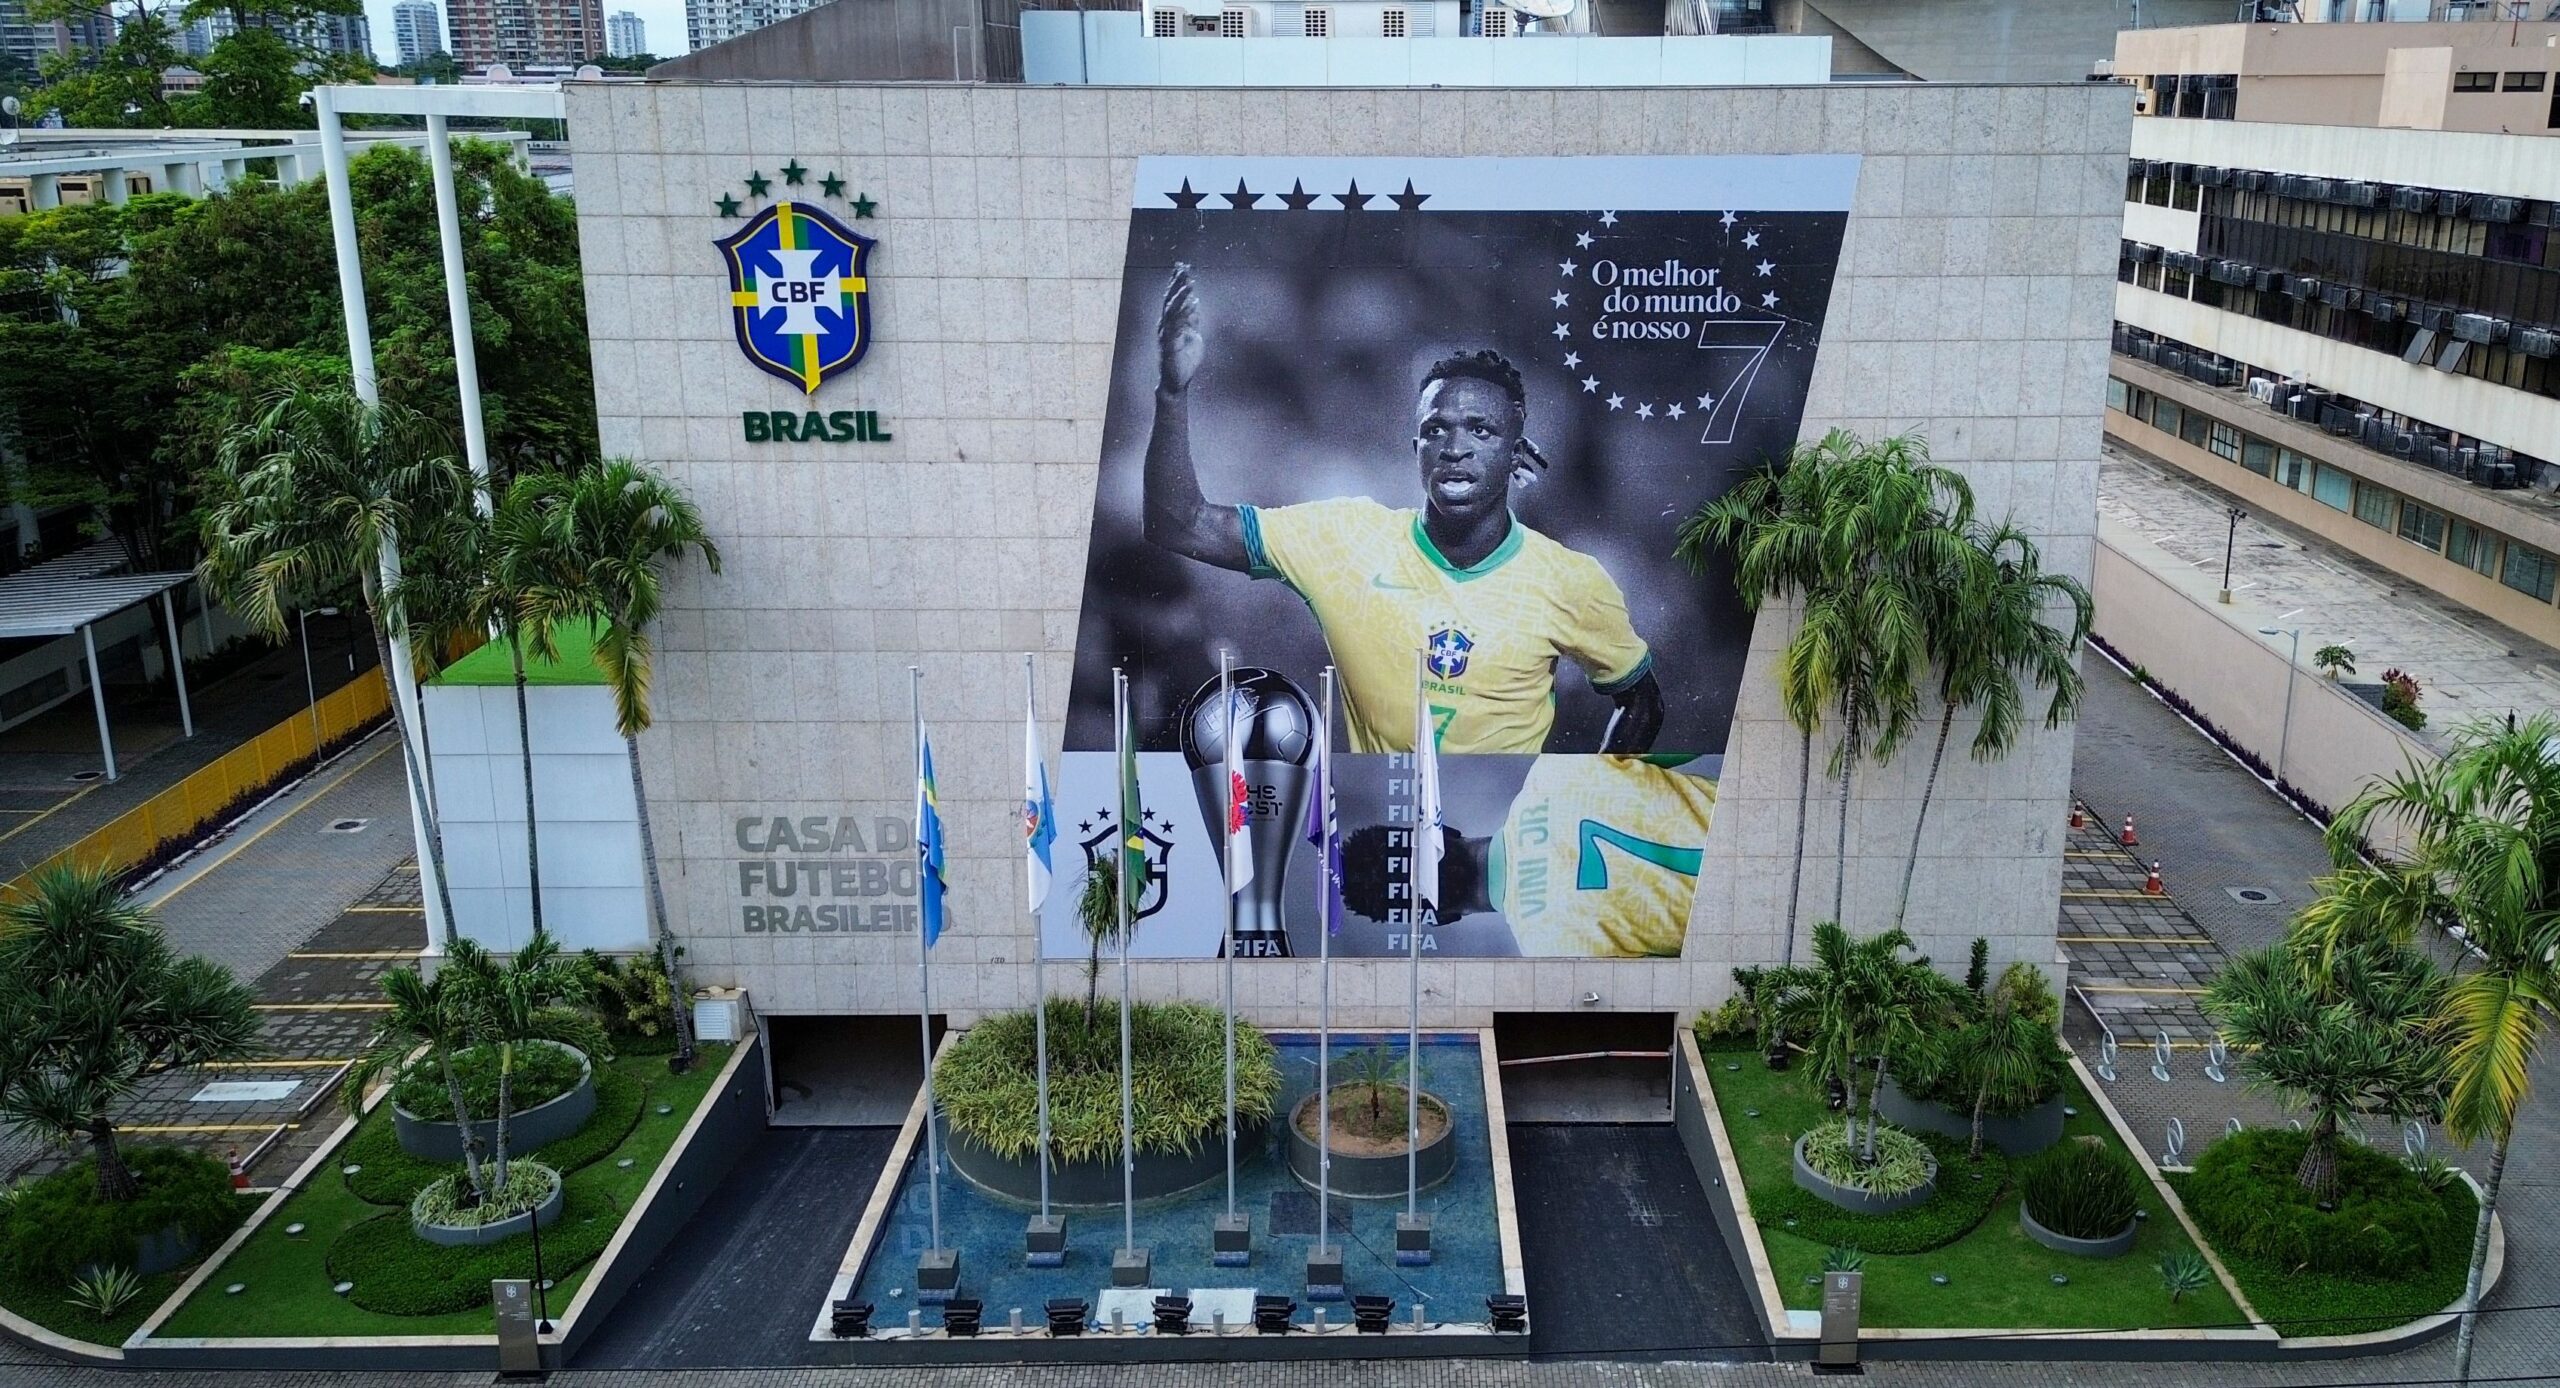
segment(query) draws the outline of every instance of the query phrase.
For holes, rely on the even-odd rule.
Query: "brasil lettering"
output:
[[[894,436],[881,422],[877,411],[865,410],[824,413],[816,411],[742,411],[743,440],[750,443],[783,442],[886,443]]]

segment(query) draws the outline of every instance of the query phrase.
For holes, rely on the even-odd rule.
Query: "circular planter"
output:
[[[1983,1127],[1984,1141],[2012,1158],[2042,1151],[2062,1139],[2065,1120],[2065,1095],[2059,1094],[2014,1117],[1986,1114]],[[1889,1073],[1877,1093],[1878,1112],[1891,1124],[1969,1142],[1972,1132],[1970,1115],[1933,1101],[1916,1099],[1903,1092]]]
[[[1923,1203],[1934,1195],[1938,1167],[1934,1153],[1928,1156],[1928,1178],[1912,1190],[1889,1196],[1875,1195],[1855,1187],[1835,1183],[1812,1169],[1805,1160],[1805,1145],[1812,1134],[1808,1132],[1797,1139],[1792,1149],[1794,1184],[1831,1204],[1854,1213],[1879,1214],[1894,1212]]]
[[[581,1067],[580,1081],[564,1094],[513,1115],[509,1120],[509,1144],[511,1152],[530,1152],[579,1131],[593,1114],[596,1102],[592,1061],[575,1048],[553,1042],[537,1041],[524,1044],[553,1047],[577,1057]],[[459,1164],[464,1158],[464,1124],[421,1119],[394,1104],[393,1113],[396,1134],[403,1152],[423,1160]],[[491,1119],[475,1119],[467,1126],[478,1135],[484,1153],[494,1148],[495,1122]]]
[[[535,1209],[506,1219],[475,1226],[451,1226],[424,1222],[412,1215],[413,1232],[428,1242],[446,1246],[485,1245],[530,1232],[537,1224],[547,1228],[557,1220],[565,1203],[565,1181],[553,1171],[550,1193]]]
[[[1001,1155],[968,1137],[943,1127],[944,1149],[953,1168],[971,1184],[1007,1202],[1036,1207],[1040,1191],[1040,1172],[1036,1150],[1017,1158]],[[1223,1127],[1205,1136],[1196,1152],[1139,1153],[1130,1182],[1136,1199],[1151,1200],[1180,1194],[1223,1178],[1226,1169],[1224,1132]],[[1123,1197],[1122,1166],[1116,1155],[1097,1160],[1053,1162],[1049,1170],[1051,1204],[1070,1207],[1105,1207],[1119,1204]],[[1267,1120],[1239,1118],[1236,1147],[1240,1164],[1254,1156],[1265,1140]]]
[[[2035,1242],[2051,1250],[2068,1255],[2097,1259],[2118,1257],[2130,1251],[2139,1232],[2140,1221],[2130,1221],[2118,1234],[2102,1239],[2082,1239],[2058,1233],[2041,1224],[2022,1201],[2019,1212],[2022,1229]]]
[[[1403,1150],[1387,1155],[1355,1155],[1334,1151],[1326,1184],[1331,1194],[1354,1199],[1402,1198],[1408,1191],[1408,1158]],[[1424,1100],[1438,1104],[1451,1120],[1436,1139],[1429,1140],[1413,1157],[1412,1173],[1416,1189],[1428,1189],[1448,1179],[1457,1156],[1455,1114],[1445,1101],[1425,1091]],[[1294,1105],[1286,1135],[1290,1171],[1304,1184],[1314,1189],[1324,1171],[1316,1141],[1301,1131],[1298,1121],[1318,1099],[1312,1093]]]

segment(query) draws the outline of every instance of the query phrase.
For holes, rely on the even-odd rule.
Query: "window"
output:
[[[2545,88],[2546,75],[2543,71],[2529,72],[2508,72],[2503,75],[2501,89],[2508,92],[2538,92]]]
[[[2497,544],[2496,537],[2464,521],[2457,519],[2450,522],[2446,552],[2448,558],[2484,575],[2494,574],[2497,569]]]
[[[1245,38],[1249,32],[1249,12],[1239,8],[1227,8],[1222,11],[1219,21],[1218,35],[1225,38]]]
[[[1408,36],[1407,13],[1404,9],[1390,8],[1382,11],[1381,30],[1382,37],[1391,38],[1404,38]]]
[[[2229,425],[2217,421],[2210,424],[2206,447],[2215,455],[2227,461],[2239,461],[2242,435]]]
[[[1183,27],[1183,15],[1181,11],[1169,9],[1154,10],[1151,17],[1151,35],[1158,39],[1179,37]]]
[[[1506,37],[1511,35],[1511,12],[1498,2],[1485,5],[1481,21],[1482,36],[1490,38]]]
[[[2401,507],[2398,528],[2399,537],[2434,551],[2441,551],[2444,539],[2446,518],[2441,512],[2404,500]]]
[[[1303,36],[1313,38],[1329,37],[1329,10],[1323,8],[1310,6],[1303,11]]]
[[[2208,429],[2212,422],[2209,417],[2191,410],[2186,412],[2180,434],[2183,441],[2197,447],[2204,447],[2207,443]]]
[[[2459,93],[2478,92],[2490,92],[2495,90],[2496,74],[2492,72],[2460,72],[2455,74],[2453,90]]]
[[[2312,466],[2308,459],[2290,449],[2279,449],[2277,481],[2290,489],[2308,494],[2312,489]]]
[[[2355,485],[2353,513],[2360,521],[2384,530],[2393,529],[2396,521],[2397,494],[2368,483],[2359,482]]]
[[[2560,577],[2560,562],[2545,554],[2511,542],[2505,546],[2504,562],[2499,575],[2500,581],[2506,586],[2546,602],[2553,600],[2556,577]]]
[[[2348,511],[2352,505],[2354,481],[2351,475],[2325,465],[2317,465],[2314,470],[2312,492],[2314,499],[2337,510]]]
[[[2120,412],[2127,410],[2130,403],[2131,388],[2124,381],[2111,377],[2107,381],[2107,391],[2106,400],[2107,408]]]
[[[2154,427],[2174,436],[2179,434],[2184,416],[2179,406],[2165,399],[2155,399],[2152,420]]]
[[[2245,468],[2262,477],[2272,477],[2274,469],[2275,446],[2265,440],[2244,436],[2243,452],[2240,461]]]

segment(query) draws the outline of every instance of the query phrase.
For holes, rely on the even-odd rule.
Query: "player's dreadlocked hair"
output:
[[[1525,426],[1527,410],[1525,386],[1521,372],[1499,352],[1488,348],[1443,357],[1432,363],[1424,374],[1419,388],[1426,391],[1437,382],[1453,379],[1472,379],[1486,382],[1501,390],[1520,412]],[[1539,469],[1545,470],[1549,464],[1541,450],[1524,435],[1521,441],[1522,454]]]

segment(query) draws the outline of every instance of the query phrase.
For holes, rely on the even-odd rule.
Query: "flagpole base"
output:
[[[1212,1265],[1222,1267],[1241,1267],[1250,1265],[1252,1244],[1250,1215],[1238,1213],[1217,1216],[1213,1230]]]
[[[924,1250],[919,1256],[916,1266],[917,1299],[920,1303],[935,1304],[947,1303],[957,1295],[959,1288],[959,1250],[938,1248]]]
[[[1066,1222],[1063,1216],[1033,1216],[1026,1222],[1025,1243],[1026,1265],[1037,1268],[1053,1268],[1065,1266]]]
[[[1397,1215],[1395,1261],[1398,1266],[1429,1266],[1433,1260],[1432,1251],[1433,1215],[1425,1213],[1406,1213]]]
[[[1338,1302],[1346,1299],[1345,1261],[1340,1247],[1316,1247],[1307,1256],[1305,1273],[1306,1295],[1308,1300]]]
[[[1119,1287],[1139,1287],[1151,1285],[1151,1250],[1144,1248],[1121,1248],[1114,1252],[1112,1263],[1112,1285]]]

